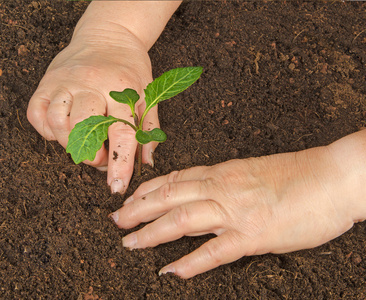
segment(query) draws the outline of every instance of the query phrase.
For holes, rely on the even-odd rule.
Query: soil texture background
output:
[[[106,174],[82,164],[76,166],[58,143],[45,141],[26,120],[27,104],[53,57],[69,43],[75,24],[89,3],[58,0],[31,1],[27,0],[0,0],[0,171],[0,299],[270,299],[366,299],[366,222],[357,224],[344,235],[318,248],[281,255],[267,255],[244,258],[188,280],[183,280],[173,275],[157,276],[160,268],[194,250],[213,236],[188,237],[150,249],[128,251],[121,246],[121,238],[130,231],[116,229],[106,215],[120,207],[126,197],[121,195],[111,195],[106,182]],[[142,178],[133,177],[127,196],[143,181],[177,170],[197,165],[211,165],[231,159],[253,157],[300,150],[328,144],[366,126],[366,2],[294,1],[187,1],[181,5],[150,52],[155,78],[171,68],[187,66],[202,66],[205,72],[196,84],[173,100],[161,103],[159,110],[162,129],[168,133],[168,140],[157,148],[154,169],[145,167]]]

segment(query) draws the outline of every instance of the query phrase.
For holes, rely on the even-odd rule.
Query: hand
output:
[[[56,140],[65,148],[67,144],[69,134],[75,124],[93,115],[110,115],[134,122],[128,106],[116,102],[108,96],[110,91],[121,91],[128,87],[134,89],[141,95],[136,107],[137,114],[141,115],[144,109],[143,90],[152,79],[151,65],[146,48],[132,33],[119,27],[108,30],[90,30],[81,34],[76,31],[69,46],[55,57],[30,101],[27,114],[30,122],[40,134],[48,140]],[[124,192],[128,185],[132,175],[137,144],[134,137],[135,133],[130,127],[118,122],[109,128],[109,154],[104,145],[94,160],[84,162],[103,170],[108,170],[108,184],[111,185],[112,192]],[[157,107],[149,112],[145,119],[145,128],[159,127]],[[152,142],[143,148],[143,162],[153,164],[152,154],[157,144]]]
[[[271,253],[283,253],[318,246],[340,235],[352,227],[354,221],[351,215],[349,200],[352,194],[352,187],[347,191],[339,184],[345,175],[326,146],[295,153],[279,154],[265,157],[230,161],[210,167],[197,167],[163,176],[142,184],[130,198],[126,200],[123,207],[110,215],[119,227],[129,229],[141,223],[156,220],[139,230],[124,237],[123,245],[131,249],[150,247],[178,239],[183,236],[192,236],[213,233],[218,235],[193,252],[164,267],[159,274],[171,272],[184,278],[189,278],[223,264],[232,262],[244,256]]]

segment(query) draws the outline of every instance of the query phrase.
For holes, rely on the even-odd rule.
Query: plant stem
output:
[[[123,119],[119,119],[117,118],[118,121],[130,126],[133,130],[134,128],[135,133],[136,132],[138,128],[131,123]]]
[[[134,129],[135,132],[142,127],[142,122],[139,123],[138,117],[135,114],[134,119],[134,123],[137,125],[135,126],[129,122],[123,119],[118,119],[118,121],[122,122],[127,125]],[[142,172],[142,144],[138,144],[138,171],[137,175],[140,176],[141,176]]]
[[[138,171],[137,175],[140,176],[141,176],[142,170],[142,150],[143,146],[142,144],[138,144]]]

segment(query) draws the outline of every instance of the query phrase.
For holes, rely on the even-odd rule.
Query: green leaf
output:
[[[135,90],[128,88],[121,92],[113,91],[112,90],[109,94],[111,98],[120,103],[126,104],[130,106],[132,114],[135,115],[135,105],[136,103],[139,99],[140,98],[138,94]]]
[[[71,154],[73,161],[77,164],[85,160],[93,161],[95,159],[96,153],[102,146],[104,142],[108,136],[108,129],[110,125],[120,120],[111,116],[106,117],[104,116],[92,116],[76,124],[70,133],[67,146],[66,148],[66,152]]]
[[[154,128],[153,130],[149,131],[137,130],[136,133],[135,137],[137,141],[141,144],[146,144],[153,141],[160,142],[164,142],[167,138],[166,134],[160,129],[158,128]]]
[[[145,98],[146,106],[145,113],[149,110],[154,106],[160,102],[171,98],[175,96],[186,89],[196,81],[198,80],[202,73],[203,69],[202,67],[188,67],[184,68],[179,68],[173,69],[163,74],[147,86],[145,90]]]

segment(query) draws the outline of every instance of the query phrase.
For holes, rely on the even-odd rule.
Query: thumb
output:
[[[46,93],[37,90],[31,98],[28,106],[27,113],[27,117],[32,126],[36,129],[38,133],[48,140],[54,140],[56,139],[48,123],[47,118],[47,111],[49,107],[50,102],[49,98]]]

